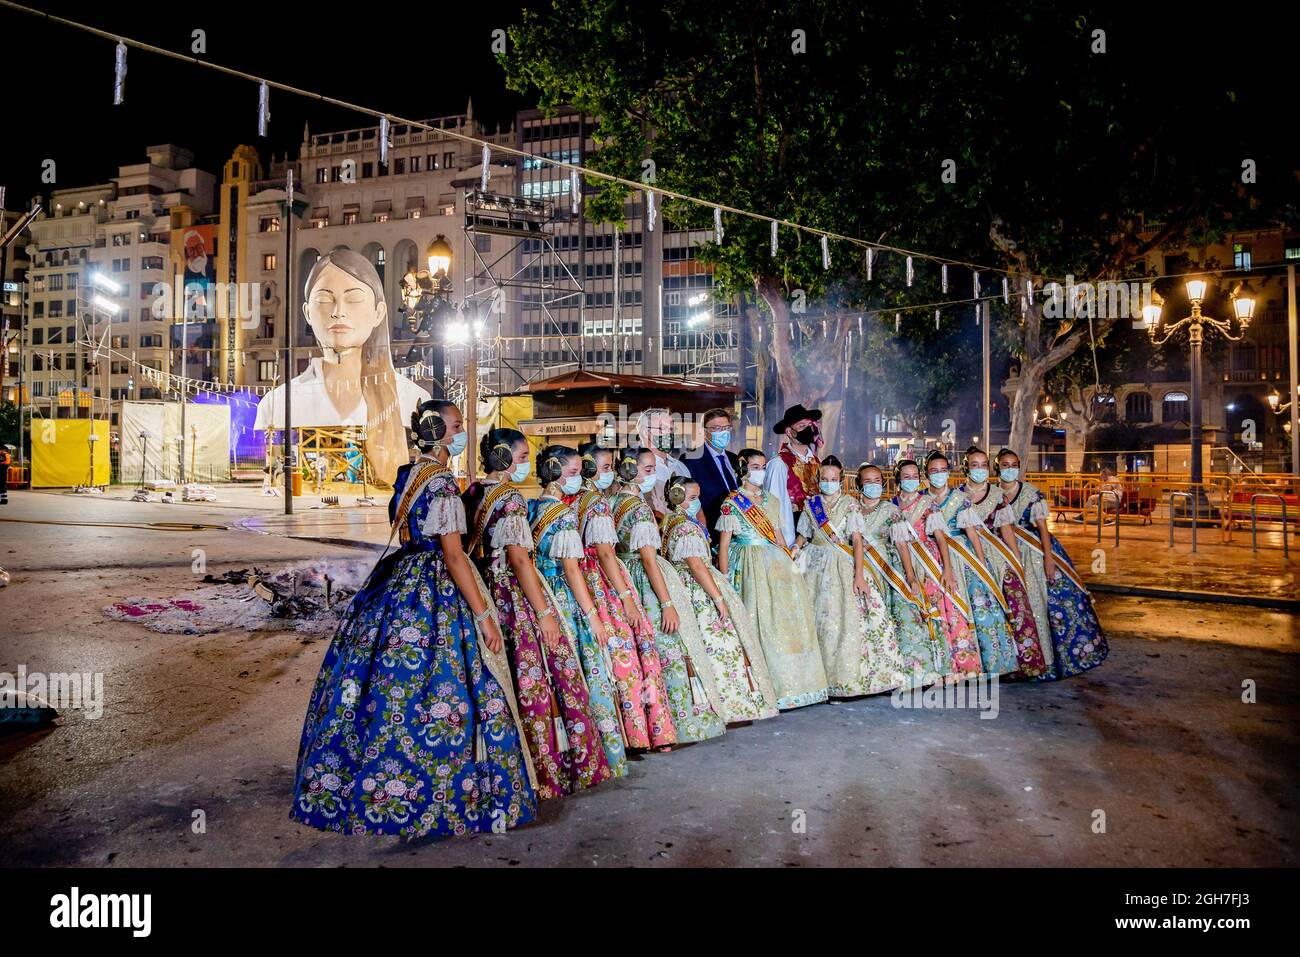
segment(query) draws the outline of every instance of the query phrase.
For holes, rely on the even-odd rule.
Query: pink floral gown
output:
[[[483,493],[474,521],[471,555],[482,572],[498,614],[515,683],[524,734],[536,770],[538,799],[547,800],[594,786],[612,777],[599,729],[594,719],[578,654],[569,635],[563,635],[561,648],[549,648],[544,642],[535,612],[507,560],[506,547],[514,545],[533,553],[534,545],[526,501],[518,489],[491,495],[498,483],[483,483],[466,491],[471,501]]]
[[[618,592],[630,587],[624,581],[616,588],[608,579],[599,560],[596,546],[602,544],[616,546],[618,541],[610,507],[598,493],[584,491],[561,497],[577,514],[585,554],[578,562],[593,599],[596,614],[607,632],[612,683],[626,747],[643,749],[676,742],[670,717],[661,699],[649,700],[633,630],[627,618]],[[656,691],[651,683],[649,697],[655,699]]]
[[[921,568],[917,568],[917,556],[913,553],[911,557],[915,573],[922,579],[925,593],[932,606],[939,610],[941,627],[948,646],[952,676],[967,677],[980,673],[981,663],[975,632],[958,607],[944,593],[934,579]],[[942,561],[938,546],[929,530],[943,520],[942,513],[933,511],[931,498],[926,494],[901,492],[892,500],[899,510],[899,516],[891,528],[891,540],[900,551],[918,543],[932,558],[936,566],[942,567]],[[931,515],[937,517],[931,523]]]

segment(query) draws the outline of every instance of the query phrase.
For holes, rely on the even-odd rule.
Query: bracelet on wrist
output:
[[[554,614],[554,609],[552,606],[548,605],[545,610],[536,616],[540,619]]]
[[[660,603],[661,607],[666,609],[675,607],[674,602],[670,599]]]
[[[491,612],[490,606],[485,608],[483,612],[473,616],[473,620],[476,626],[480,624],[487,619]]]

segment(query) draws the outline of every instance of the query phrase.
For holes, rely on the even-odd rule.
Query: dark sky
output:
[[[264,158],[296,149],[307,119],[316,133],[373,124],[360,114],[272,90],[270,136],[257,138],[257,84],[139,50],[129,50],[125,104],[112,105],[114,42],[0,6],[0,67],[4,77],[4,134],[0,160],[0,183],[8,186],[7,208],[23,208],[34,193],[107,181],[121,164],[143,162],[145,146],[169,141],[192,149],[200,166],[216,173],[238,142],[256,145]],[[196,27],[206,30],[208,60],[314,91],[416,119],[461,113],[472,94],[476,116],[489,123],[510,122],[516,109],[530,105],[506,91],[490,49],[492,29],[508,27],[526,2],[492,3],[489,16],[442,12],[451,4],[378,5],[381,15],[370,15],[368,4],[321,4],[313,15],[309,4],[285,4],[228,0],[205,5],[27,0],[44,11],[188,55]],[[57,184],[41,184],[41,164],[47,157],[57,161]]]

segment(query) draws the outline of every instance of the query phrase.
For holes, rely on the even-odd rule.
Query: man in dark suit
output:
[[[728,449],[732,436],[732,416],[727,410],[718,408],[705,412],[703,420],[705,444],[693,454],[686,456],[685,461],[691,475],[699,484],[701,506],[709,532],[714,534],[722,503],[727,496],[740,485],[737,475],[738,457]]]

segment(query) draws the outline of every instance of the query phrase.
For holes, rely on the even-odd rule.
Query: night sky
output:
[[[130,50],[125,105],[112,106],[114,42],[0,6],[0,66],[4,76],[5,135],[0,156],[0,182],[8,186],[8,208],[23,207],[34,193],[54,189],[39,182],[42,160],[56,159],[59,188],[105,182],[121,164],[143,162],[145,146],[170,142],[192,149],[199,166],[217,173],[235,145],[255,144],[264,158],[298,148],[305,119],[316,133],[370,125],[369,117],[272,90],[270,137],[256,137],[257,85],[139,50]],[[59,0],[35,0],[45,11],[188,54],[194,28],[207,30],[207,60],[415,119],[461,113],[472,94],[476,115],[488,123],[509,123],[516,109],[534,105],[507,91],[490,49],[492,29],[508,27],[523,6],[546,7],[550,0],[508,0],[490,5],[392,4],[307,5],[230,0],[208,5],[105,4]],[[1187,133],[1248,156],[1267,154],[1280,143],[1294,142],[1292,56],[1285,45],[1294,35],[1296,17],[1285,5],[1255,4],[1239,15],[1117,3],[1108,35],[1112,55],[1141,65],[1163,96],[1196,104],[1206,89],[1197,74],[1228,78],[1255,120],[1234,129],[1189,129]],[[646,3],[647,17],[656,15],[656,4]]]
[[[270,136],[257,138],[257,84],[136,49],[129,51],[124,105],[112,105],[114,42],[0,6],[0,69],[4,70],[5,134],[0,159],[0,183],[8,186],[7,208],[24,208],[35,193],[108,181],[121,164],[145,162],[145,146],[171,142],[193,150],[197,165],[217,174],[233,148],[241,142],[257,146],[263,160],[298,148],[305,120],[315,133],[375,124],[374,119],[272,89]],[[310,14],[311,5],[294,3],[289,12],[268,13],[280,4],[231,0],[209,5],[107,4],[38,0],[30,6],[188,55],[194,28],[206,30],[208,60],[292,85],[416,119],[462,113],[471,94],[476,116],[488,123],[510,123],[516,110],[531,105],[504,89],[501,70],[490,53],[491,30],[509,26],[525,2],[494,3],[489,17],[446,10],[439,4],[381,5],[383,21],[369,15],[367,4],[320,5],[321,14]],[[56,160],[58,183],[41,184],[41,164],[46,157]],[[361,23],[343,20],[349,6]]]

